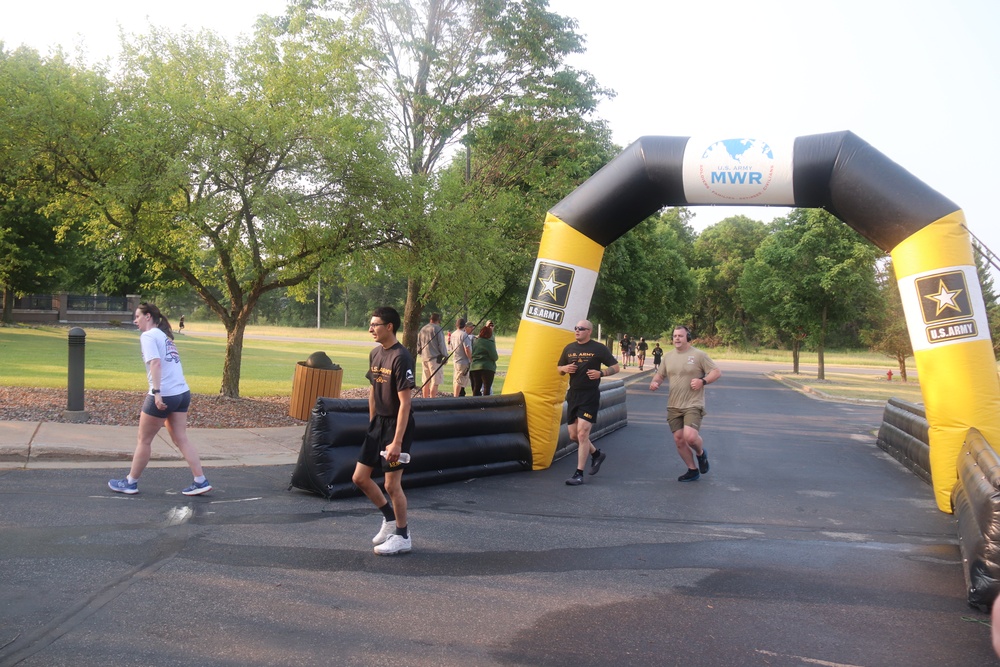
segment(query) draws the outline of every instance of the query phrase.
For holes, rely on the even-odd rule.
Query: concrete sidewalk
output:
[[[131,461],[136,444],[137,426],[112,426],[48,422],[0,421],[0,469],[83,468],[119,468]],[[206,428],[188,428],[188,435],[198,450],[204,467],[288,465],[297,463],[306,427],[304,423],[300,426],[273,428],[218,429]],[[153,443],[150,467],[187,467],[179,451],[173,444],[166,429],[161,429]],[[629,383],[652,375],[649,365],[641,374],[634,366],[623,370],[620,377]]]
[[[110,426],[45,422],[0,421],[0,469],[78,468],[120,467],[129,465],[136,445],[137,431],[136,426]],[[238,429],[188,429],[189,437],[198,450],[205,467],[295,464],[297,460],[305,430],[304,425],[278,428]],[[161,429],[153,443],[150,467],[187,467],[186,462],[171,441],[167,429]]]

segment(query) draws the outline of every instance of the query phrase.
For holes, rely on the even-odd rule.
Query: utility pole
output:
[[[316,306],[316,328],[319,329],[321,328],[321,274],[317,272],[317,283]]]

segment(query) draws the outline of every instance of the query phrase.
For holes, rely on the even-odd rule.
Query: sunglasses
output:
[[[588,327],[584,327],[576,326],[575,328],[574,326],[574,331],[583,331],[590,330],[590,328]]]

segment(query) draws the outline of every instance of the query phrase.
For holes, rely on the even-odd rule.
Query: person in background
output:
[[[180,315],[178,322],[179,326],[178,332],[183,332],[185,324],[185,320],[184,315]]]
[[[465,388],[469,386],[469,369],[472,352],[471,348],[472,344],[471,336],[466,333],[466,318],[457,318],[456,323],[456,329],[451,332],[449,341],[453,362],[453,397],[466,396]]]
[[[636,346],[637,352],[638,366],[638,370],[643,371],[646,354],[647,349],[648,351],[648,345],[645,340],[644,337],[640,337],[639,341]]]
[[[591,443],[590,436],[592,426],[596,422],[600,401],[600,382],[602,377],[613,375],[619,371],[618,361],[608,348],[598,341],[591,339],[592,325],[588,320],[581,320],[574,328],[575,341],[564,348],[557,364],[557,369],[561,374],[570,376],[566,400],[568,405],[567,420],[570,439],[578,443],[578,465],[576,471],[565,483],[572,486],[583,484],[583,472],[589,454],[591,458],[590,475],[597,474],[607,455]],[[602,369],[602,364],[608,368]]]
[[[475,340],[473,344],[470,368],[470,373],[473,396],[488,396],[492,394],[492,387],[497,367],[498,353],[492,327],[486,326],[480,330],[479,336]]]
[[[377,345],[370,352],[369,370],[366,375],[372,386],[368,400],[370,422],[351,480],[384,515],[380,530],[372,540],[375,554],[389,556],[411,552],[412,542],[407,523],[407,500],[400,483],[406,465],[399,456],[410,451],[415,427],[412,409],[412,391],[415,386],[414,361],[408,350],[396,340],[401,321],[398,311],[390,307],[380,307],[373,310],[369,330]],[[376,482],[371,479],[376,465],[383,471],[385,488],[391,500],[387,500]]]
[[[621,359],[621,363],[622,367],[627,368],[629,359],[628,358],[628,354],[629,338],[628,334],[622,334],[621,338],[619,342]]]
[[[665,378],[669,383],[667,419],[679,455],[687,466],[688,471],[677,479],[681,482],[697,481],[701,475],[709,472],[709,462],[699,430],[705,413],[705,387],[721,377],[721,371],[706,353],[691,346],[691,332],[686,326],[680,325],[673,330],[672,341],[676,352],[665,355],[663,366],[655,372],[649,388],[655,392]]]
[[[187,436],[187,411],[190,405],[191,393],[184,377],[179,353],[174,343],[174,336],[168,320],[155,305],[144,303],[137,306],[133,321],[140,333],[141,354],[146,367],[149,390],[140,412],[137,443],[129,473],[124,479],[111,479],[107,484],[112,491],[129,495],[138,493],[138,480],[150,460],[152,440],[165,424],[174,444],[184,457],[194,477],[193,483],[180,492],[184,495],[190,496],[203,494],[213,490],[205,476],[198,452]]]
[[[660,346],[657,342],[651,352],[653,358],[654,370],[658,370],[660,365],[663,353],[663,350]]]
[[[438,389],[443,382],[444,376],[443,369],[447,359],[448,351],[444,333],[440,324],[441,320],[441,314],[436,312],[431,314],[429,323],[423,326],[418,333],[418,349],[422,362],[422,397],[429,398],[438,396]]]

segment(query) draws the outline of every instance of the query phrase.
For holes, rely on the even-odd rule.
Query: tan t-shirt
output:
[[[665,350],[660,368],[656,375],[660,377],[665,377],[669,383],[669,390],[668,407],[684,409],[691,407],[705,408],[705,389],[695,391],[690,388],[692,379],[705,377],[709,372],[717,367],[714,361],[704,352],[691,346],[689,349],[682,353],[675,350]]]

